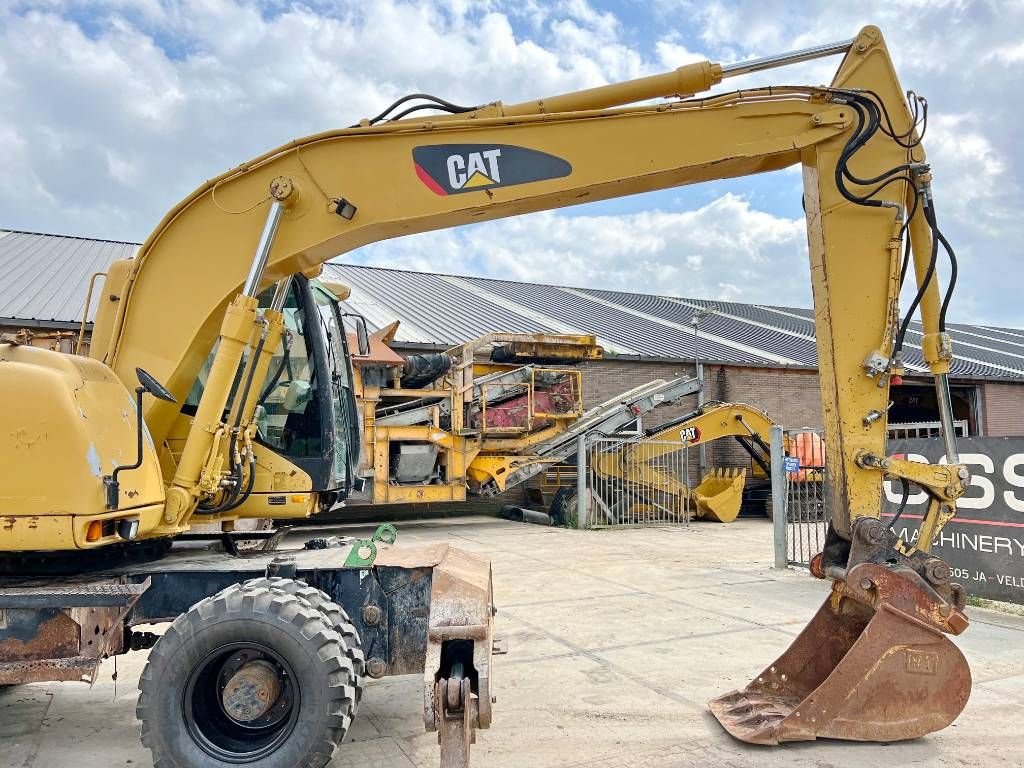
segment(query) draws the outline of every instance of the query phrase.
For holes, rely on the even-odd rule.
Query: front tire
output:
[[[142,722],[142,742],[151,750],[155,768],[225,768],[248,764],[262,768],[323,768],[349,729],[356,702],[356,675],[341,636],[332,628],[325,615],[299,597],[268,588],[235,585],[200,602],[178,617],[152,650],[141,680],[137,716]]]
[[[345,610],[324,592],[301,581],[280,577],[261,577],[244,582],[243,587],[249,589],[264,587],[298,597],[323,614],[333,629],[340,634],[344,642],[346,655],[352,662],[356,691],[356,705],[361,698],[363,690],[363,679],[365,668],[365,659],[359,634]]]

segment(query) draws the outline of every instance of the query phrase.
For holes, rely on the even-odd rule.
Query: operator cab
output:
[[[356,480],[360,447],[358,413],[354,394],[350,351],[343,318],[337,297],[318,281],[295,274],[282,309],[286,331],[278,348],[274,351],[266,378],[260,386],[255,418],[258,458],[261,446],[286,459],[311,477],[313,491],[320,495],[320,509],[325,509],[348,497]],[[194,414],[213,359],[213,349],[181,411]],[[260,307],[269,308],[274,292],[273,286],[259,294]],[[244,363],[239,369],[239,381],[245,368]],[[232,407],[229,399],[226,412]],[[234,391],[241,389],[238,381]]]

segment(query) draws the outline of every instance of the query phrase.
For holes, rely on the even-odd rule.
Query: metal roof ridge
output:
[[[808,341],[812,341],[816,342],[816,337],[812,334],[806,334],[784,328],[737,315],[733,314],[729,311],[713,307],[715,310],[714,314],[720,315],[734,320],[799,338]],[[693,302],[692,300],[668,297],[661,297],[678,304],[679,303],[694,309],[700,310],[706,308]],[[758,306],[756,305],[746,305],[749,306]]]
[[[449,284],[460,288],[505,309],[516,313],[561,333],[580,334],[587,334],[591,332],[568,324],[493,293],[482,286],[476,285],[470,279],[447,275],[436,275],[440,279]],[[619,343],[604,339],[597,335],[597,339],[600,345],[610,351],[624,354],[641,355],[639,351]]]
[[[1013,368],[990,361],[981,360],[956,354],[952,362],[959,360],[1005,371],[1016,374],[1018,376],[1024,376],[1024,368]],[[904,346],[916,349],[923,350],[923,346],[904,340]],[[904,366],[911,367],[911,364],[904,362]],[[927,371],[927,368],[919,368],[923,371]]]
[[[1015,352],[993,348],[972,342],[960,339],[953,339],[957,345],[963,345],[999,354],[1002,354],[1014,357],[1019,357],[1024,361],[1024,351],[1020,352]],[[1019,342],[987,336],[957,328],[952,328],[947,330],[952,333],[961,333],[966,335],[1007,344],[1020,347],[1024,350],[1024,341]],[[911,331],[919,335],[923,336],[923,326],[920,321],[914,320],[911,324],[921,326],[921,330],[914,328],[910,328]]]
[[[682,331],[693,331],[692,326],[688,327],[667,319],[645,313],[640,310],[613,302],[603,298],[588,293],[580,289],[568,288],[561,288],[560,290],[585,298],[649,321]],[[797,360],[770,352],[736,341],[707,332],[700,332],[703,337],[727,347],[760,357],[771,362],[789,365],[797,365],[802,364]]]
[[[48,237],[64,239],[79,240],[94,242],[111,243],[122,245],[132,245],[140,248],[143,243],[132,241],[64,234],[23,230],[0,227],[0,233],[27,235],[37,237]]]

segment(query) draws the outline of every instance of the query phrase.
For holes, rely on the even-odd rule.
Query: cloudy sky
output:
[[[962,278],[951,319],[1024,327],[1021,293],[1022,193],[1016,178],[1023,153],[1016,99],[1024,73],[1024,1],[912,0],[843,3],[776,0],[564,0],[319,1],[167,0],[0,1],[0,227],[141,241],[170,207],[205,179],[295,137],[350,124],[409,92],[423,90],[459,103],[512,102],[648,74],[704,58],[727,63],[854,36],[862,25],[875,22],[885,31],[904,85],[928,97],[932,109],[927,146],[933,164],[940,223],[960,256]],[[657,193],[382,242],[344,256],[349,262],[685,296],[810,306],[799,173],[790,171]],[[828,82],[838,58],[729,81],[728,86]]]

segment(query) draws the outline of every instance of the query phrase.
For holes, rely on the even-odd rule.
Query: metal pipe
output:
[[[276,200],[271,202],[270,208],[249,273],[241,293],[246,296],[253,297],[257,295],[262,278],[268,262],[269,254],[279,223],[284,211],[284,204]]]
[[[948,375],[939,373],[935,378],[935,384],[937,395],[940,423],[947,461],[950,465],[960,463],[956,439],[954,418],[948,380]]]
[[[81,354],[82,347],[84,343],[84,339],[90,306],[95,285],[96,278],[108,276],[106,272],[96,272],[91,277],[89,282],[88,289],[76,344],[75,349],[75,355]]]
[[[577,436],[577,527],[579,529],[587,528],[588,522],[587,518],[587,440],[585,432]]]
[[[282,311],[288,295],[293,276],[288,276],[280,281],[277,285],[271,302],[270,309],[278,312]]]
[[[722,78],[733,77],[835,55],[848,53],[856,39],[850,39],[842,41],[816,46],[787,53],[779,54],[722,66]]]
[[[778,569],[786,569],[788,565],[787,528],[788,517],[786,507],[786,476],[784,472],[784,449],[783,430],[781,426],[775,425],[771,427],[770,438],[771,488],[772,497],[774,556],[774,567]]]

